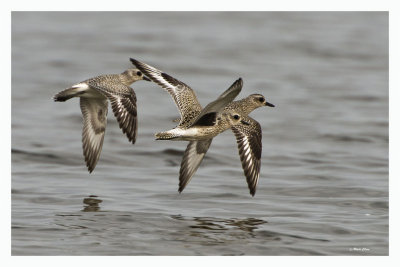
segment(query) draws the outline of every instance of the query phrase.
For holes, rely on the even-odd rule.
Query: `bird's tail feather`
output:
[[[156,140],[170,140],[178,137],[178,135],[170,132],[160,132],[155,134]]]
[[[73,87],[64,90],[58,93],[53,97],[54,101],[61,102],[63,102],[70,99],[71,98],[78,96],[83,92],[78,91],[77,88]]]

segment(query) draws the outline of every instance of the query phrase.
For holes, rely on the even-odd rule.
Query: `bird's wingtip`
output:
[[[130,61],[134,64],[138,63],[138,61],[136,59],[132,58],[130,58]]]

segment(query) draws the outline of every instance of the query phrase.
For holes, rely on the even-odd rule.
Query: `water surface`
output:
[[[388,13],[326,12],[270,12],[230,13],[156,12],[12,12],[12,255],[388,255]],[[75,83],[100,74],[121,72],[130,66],[129,57],[134,57],[161,69],[190,85],[204,106],[213,100],[239,77],[244,79],[244,87],[239,99],[255,92],[263,94],[276,108],[260,108],[250,115],[262,124],[263,146],[261,173],[256,196],[250,197],[238,155],[234,136],[229,130],[216,137],[203,163],[183,193],[177,193],[179,166],[186,143],[154,141],[154,133],[174,127],[178,112],[169,95],[153,83],[137,82],[134,86],[138,99],[139,129],[137,144],[130,146],[110,110],[102,154],[94,172],[90,175],[85,167],[81,146],[82,119],[77,98],[64,103],[54,103],[51,98],[57,92]]]

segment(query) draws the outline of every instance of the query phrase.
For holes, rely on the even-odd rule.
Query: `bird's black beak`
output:
[[[265,102],[265,105],[270,107],[274,107],[276,106],[268,102]]]
[[[151,82],[149,81],[152,81],[148,78],[144,76],[143,75],[143,80]]]

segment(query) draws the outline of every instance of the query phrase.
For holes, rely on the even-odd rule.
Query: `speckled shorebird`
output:
[[[135,144],[137,133],[137,113],[136,96],[134,91],[130,86],[134,81],[143,80],[151,81],[145,77],[141,71],[137,69],[128,69],[120,74],[115,74],[103,75],[88,79],[72,86],[60,92],[54,96],[54,101],[58,101],[63,102],[71,98],[76,97],[80,97],[80,106],[83,117],[84,127],[83,125],[82,140],[83,152],[88,170],[90,173],[94,170],[100,155],[103,143],[107,121],[108,105],[108,100],[110,101],[113,112],[119,123],[119,126],[126,135],[131,143]]]
[[[238,146],[241,162],[251,195],[254,196],[259,177],[262,146],[261,140],[262,136],[262,132],[260,124],[255,120],[248,116],[250,112],[259,107],[264,106],[274,107],[274,105],[266,101],[265,97],[260,94],[253,94],[241,100],[232,102],[242,88],[242,79],[238,80],[215,101],[209,104],[203,110],[194,92],[189,86],[165,73],[137,60],[131,58],[132,63],[148,77],[167,91],[171,95],[181,114],[181,118],[177,127],[169,131],[156,134],[156,139],[161,140],[188,140],[189,143],[185,151],[181,165],[179,179],[179,193],[183,190],[197,170],[211,144],[213,137],[229,128],[231,128],[236,138]],[[218,130],[211,131],[210,129],[217,126]]]

